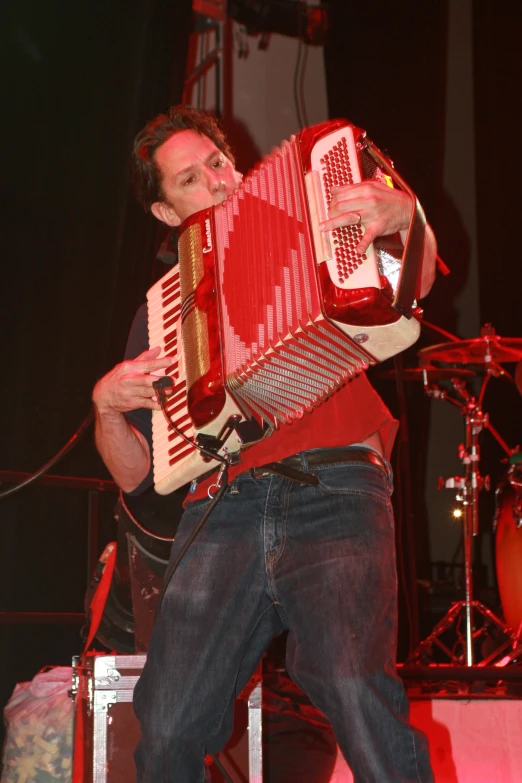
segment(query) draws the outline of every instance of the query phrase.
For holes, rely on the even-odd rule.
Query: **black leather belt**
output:
[[[373,450],[362,448],[350,448],[338,449],[324,449],[306,452],[306,462],[310,468],[327,464],[348,463],[356,463],[360,462],[374,464],[380,468],[388,475],[387,467],[383,457]],[[304,472],[301,456],[297,454],[283,459],[275,463],[270,463],[250,469],[253,477],[257,478],[268,473],[274,473],[299,482],[313,485],[317,485],[319,481],[315,474]]]
[[[387,473],[387,468],[383,457],[373,449],[359,448],[353,447],[351,448],[321,449],[314,451],[305,452],[308,465],[312,467],[328,464],[332,464],[350,462],[364,462],[373,464],[379,466]],[[302,470],[302,461],[300,455],[295,455],[281,460],[282,464]]]
[[[327,464],[358,462],[374,464],[382,469],[387,477],[388,471],[384,459],[374,450],[363,448],[350,447],[350,448],[323,449],[305,452],[307,464],[311,468]],[[304,471],[301,457],[297,454],[283,459],[278,462],[270,463],[261,466],[250,468],[251,475],[256,479],[268,474],[276,474],[303,484],[318,485],[320,481],[313,472],[308,473]],[[198,483],[215,474],[218,470],[214,468],[198,478]]]

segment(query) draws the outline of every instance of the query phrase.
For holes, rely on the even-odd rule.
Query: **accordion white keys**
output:
[[[307,414],[362,370],[411,346],[421,330],[416,315],[415,294],[423,247],[425,219],[414,194],[360,129],[342,120],[309,128],[284,143],[251,171],[227,201],[189,217],[179,229],[179,266],[172,269],[148,292],[149,343],[174,359],[167,371],[174,385],[164,410],[176,428],[170,426],[163,412],[153,412],[153,458],[155,491],[165,495],[219,464],[203,460],[193,441],[198,435],[219,436],[233,415],[244,421],[255,420],[266,435]],[[412,217],[398,280],[390,281],[373,246],[361,257],[354,251],[365,228],[357,225],[323,233],[317,227],[327,216],[332,186],[353,183],[372,177],[396,182],[412,197]],[[243,438],[232,435],[225,444],[229,452],[240,451]]]

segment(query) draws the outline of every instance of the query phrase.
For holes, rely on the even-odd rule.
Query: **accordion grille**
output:
[[[305,189],[295,141],[285,143],[254,170],[240,189],[215,210],[218,278],[225,377],[228,389],[272,426],[298,418],[326,399],[348,379],[366,367],[368,357],[325,319],[308,216]]]

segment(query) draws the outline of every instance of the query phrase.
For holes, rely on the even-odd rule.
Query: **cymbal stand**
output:
[[[465,622],[465,666],[473,666],[474,662],[473,644],[483,633],[485,629],[474,629],[473,615],[482,615],[484,621],[497,627],[503,634],[510,635],[505,624],[480,602],[473,600],[473,578],[472,574],[473,552],[473,539],[479,533],[478,507],[480,490],[489,488],[489,477],[482,477],[479,468],[480,455],[479,436],[483,428],[494,429],[489,426],[488,415],[481,408],[479,403],[484,393],[479,394],[479,400],[469,395],[462,384],[454,382],[454,387],[464,399],[463,403],[451,398],[437,388],[432,389],[425,383],[425,389],[430,396],[446,399],[459,408],[465,419],[465,444],[459,444],[458,455],[464,467],[464,476],[439,480],[439,488],[457,489],[457,500],[463,505],[463,534],[465,599],[453,604],[445,615],[435,626],[432,632],[419,646],[410,659],[411,663],[419,662],[425,654],[436,646],[449,657],[451,663],[457,665],[463,663],[462,658],[449,649],[440,638],[452,625],[457,628],[462,614]]]

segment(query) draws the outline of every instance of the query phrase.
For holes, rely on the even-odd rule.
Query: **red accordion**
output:
[[[225,202],[189,217],[179,229],[179,265],[162,278],[148,293],[149,343],[176,357],[167,372],[175,385],[166,410],[178,429],[191,440],[199,434],[218,436],[233,414],[243,420],[255,420],[266,435],[311,411],[362,370],[407,348],[417,339],[420,327],[414,313],[416,288],[423,248],[425,220],[415,196],[364,133],[345,121],[334,121],[305,130],[284,143],[251,171],[237,190]],[[402,261],[395,281],[372,245],[362,258],[354,252],[365,227],[353,226],[322,234],[317,225],[327,217],[332,187],[374,177],[394,181],[412,197],[412,217]],[[153,455],[155,488],[163,495],[208,471],[215,463],[204,461],[195,446],[186,442],[169,426],[162,412],[153,413]],[[244,443],[234,435],[227,443],[228,451],[238,451]]]

